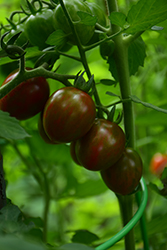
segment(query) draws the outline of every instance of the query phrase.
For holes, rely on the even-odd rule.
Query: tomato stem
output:
[[[6,84],[1,87],[0,88],[0,99],[2,98],[18,85],[22,82],[32,78],[35,77],[41,77],[54,79],[58,81],[63,83],[66,86],[72,86],[72,85],[69,81],[69,79],[75,79],[75,75],[66,75],[58,74],[52,71],[49,71],[41,66],[39,67],[28,71],[22,70],[20,71],[16,77]]]
[[[117,70],[119,79],[120,90],[121,94],[121,99],[123,100],[127,100],[131,94],[130,78],[128,62],[128,47],[124,42],[122,34],[119,34],[119,35],[113,38],[113,39],[115,43],[114,58],[116,65]],[[135,131],[134,120],[133,103],[131,102],[123,102],[124,122],[124,127],[128,146],[134,148],[135,144]],[[120,209],[122,216],[123,225],[124,225],[129,221],[131,220],[133,215],[132,211],[133,203],[133,197],[134,196],[131,195],[127,196],[117,196],[119,201]],[[135,248],[134,233],[133,228],[129,233],[125,235],[125,249],[128,250],[134,250]],[[110,14],[113,11],[119,11],[118,8],[117,1],[115,0],[108,0],[108,5]],[[112,25],[112,33],[116,33],[120,31],[119,27],[115,25]]]

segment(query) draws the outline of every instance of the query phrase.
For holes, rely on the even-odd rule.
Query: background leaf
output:
[[[93,250],[94,248],[81,244],[76,243],[72,243],[70,244],[66,244],[60,247],[59,250]]]
[[[7,139],[15,139],[13,140],[23,139],[30,136],[19,124],[19,122],[16,118],[9,116],[9,113],[5,112],[4,112],[0,110],[0,137]]]
[[[167,1],[165,0],[139,0],[136,4],[132,6],[128,13],[127,18],[127,22],[128,22],[130,26],[126,31],[128,33],[132,33],[132,34],[137,32],[146,30],[159,23],[167,19]]]
[[[82,243],[88,245],[89,245],[95,241],[99,239],[99,237],[93,233],[88,231],[89,230],[76,230],[74,235],[73,236],[71,240],[72,240],[72,242],[78,243]]]

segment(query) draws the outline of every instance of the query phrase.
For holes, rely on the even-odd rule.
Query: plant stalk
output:
[[[122,100],[127,99],[128,99],[131,94],[130,78],[128,60],[128,47],[124,42],[123,37],[121,34],[113,38],[115,44],[114,59],[115,61],[118,74],[121,96]],[[124,122],[124,126],[127,142],[127,146],[134,148],[135,146],[135,134],[134,117],[133,106],[132,102],[123,102]],[[117,196],[119,202],[123,225],[126,225],[128,221],[132,220],[133,214],[133,197],[134,196],[131,195],[127,196]],[[129,233],[125,235],[125,249],[128,250],[135,250],[134,230],[132,229]],[[109,14],[113,11],[118,11],[117,1],[115,0],[108,0]],[[116,25],[112,25],[112,32],[115,33],[119,32],[120,28]]]

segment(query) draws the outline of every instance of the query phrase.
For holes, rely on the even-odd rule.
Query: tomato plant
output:
[[[46,104],[44,109],[43,118],[43,123],[46,133],[52,141],[57,142],[70,142],[77,139],[81,137],[88,132],[92,125],[93,125],[96,114],[96,110],[95,105],[91,97],[85,92],[73,87],[65,87],[58,90],[51,95]]]
[[[69,13],[71,18],[74,23],[76,30],[78,36],[82,44],[87,44],[93,35],[94,33],[94,29],[95,29],[94,25],[86,25],[80,22],[79,23],[80,19],[77,13],[78,11],[82,11],[87,13],[91,15],[92,13],[90,9],[83,1],[79,0],[75,0],[72,2],[65,0],[64,3]],[[56,7],[56,8],[54,12],[54,25],[56,30],[58,29],[62,29],[68,36],[69,41],[71,41],[74,45],[75,43],[75,41],[73,36],[71,33],[71,29],[69,24],[60,4]]]
[[[108,168],[111,164],[115,164],[115,163],[121,156],[125,147],[125,135],[123,131],[116,123],[103,119],[96,119],[93,125],[87,134],[79,139],[76,143],[76,155],[80,164],[88,170],[97,171]]]
[[[32,117],[41,111],[42,111],[46,102],[49,97],[49,91],[50,93],[49,85],[45,78],[41,77],[34,77],[21,83],[0,100],[0,109],[2,110],[10,113],[10,115],[15,117],[19,120],[25,120]],[[8,75],[7,77],[2,84],[2,86],[6,84],[16,77],[18,74],[18,70],[17,70]],[[31,68],[27,68],[27,70],[31,70]]]
[[[145,93],[144,98],[148,96],[144,89],[147,84],[147,71],[143,73],[143,68],[147,47],[149,56],[153,54],[148,50],[154,46],[150,41],[152,37],[156,37],[156,48],[159,53],[163,52],[162,58],[165,59],[165,33],[163,33],[163,42],[159,44],[159,37],[163,27],[156,26],[167,20],[167,2],[163,0],[147,0],[125,1],[112,0],[98,1],[89,1],[75,0],[71,1],[65,0],[44,1],[40,0],[25,1],[26,8],[19,12],[19,16],[23,14],[23,19],[19,19],[15,27],[9,26],[10,33],[8,37],[2,24],[1,29],[0,67],[12,62],[12,65],[19,65],[19,74],[13,73],[0,89],[0,108],[21,120],[27,119],[41,111],[38,124],[28,127],[31,121],[19,123],[35,135],[34,130],[38,131],[45,142],[51,144],[62,144],[55,147],[45,144],[40,148],[35,136],[21,142],[31,155],[27,155],[21,152],[18,141],[12,143],[9,139],[16,140],[21,138],[16,134],[12,138],[4,133],[8,129],[12,130],[7,118],[8,114],[0,112],[3,116],[0,128],[0,136],[10,144],[28,169],[33,171],[26,171],[32,174],[39,185],[41,193],[44,197],[43,230],[43,239],[46,244],[50,240],[49,244],[59,248],[58,243],[52,241],[49,232],[48,217],[51,199],[61,199],[69,196],[78,197],[92,196],[99,193],[91,188],[91,183],[97,183],[101,193],[103,189],[101,179],[94,181],[95,173],[83,171],[83,168],[94,171],[100,171],[102,178],[108,187],[117,194],[122,215],[123,225],[127,224],[133,217],[133,210],[134,194],[139,204],[143,202],[138,191],[137,186],[142,175],[142,162],[140,156],[134,149],[136,145],[144,146],[136,143],[136,138],[148,134],[137,127],[137,136],[135,126],[139,126],[142,122],[134,112],[139,104],[159,112],[167,113],[164,109],[143,101],[133,93],[138,88],[142,88],[136,94]],[[125,235],[125,250],[134,250],[138,239],[134,240],[133,229]],[[84,167],[77,169],[78,173],[74,176],[70,157],[66,159],[64,148],[70,147],[71,158],[79,165]],[[161,62],[157,68],[159,54],[153,62],[149,58],[146,63],[147,67],[151,63],[151,69],[155,67],[155,73],[162,66]],[[20,32],[29,40],[29,44],[18,43],[20,37],[14,35]],[[147,197],[143,177],[141,183],[143,197]],[[52,94],[49,98],[49,89],[46,79],[51,79]],[[63,163],[54,158],[61,150],[61,145],[63,149],[61,153]],[[55,230],[54,232],[64,243],[66,239]],[[31,65],[33,71],[25,70],[27,65]],[[38,82],[38,88],[32,88],[34,81]],[[83,183],[88,175],[93,179]],[[87,173],[77,180],[76,175]],[[163,69],[160,75],[165,82]],[[61,218],[63,222],[65,211],[64,209]],[[149,40],[149,46],[145,46],[145,41]],[[82,77],[85,73],[88,82]],[[10,117],[18,126],[17,120]],[[81,182],[84,188],[78,189]],[[151,128],[147,132],[154,131],[158,131]],[[96,248],[96,242],[90,245]],[[23,132],[22,138],[28,136]],[[147,30],[146,36],[141,35]],[[56,178],[59,172],[61,178]],[[145,148],[142,148],[141,152],[145,152]],[[146,241],[143,247],[148,246]],[[155,119],[159,124],[160,119]],[[158,88],[161,88],[158,80]],[[62,167],[58,171],[58,165]],[[145,220],[143,216],[141,223]],[[39,88],[39,93],[35,92]],[[146,202],[142,208],[146,207]],[[2,176],[0,168],[0,177]],[[80,76],[79,72],[83,72]]]
[[[115,164],[111,164],[111,165],[112,166],[105,170],[101,170],[101,175],[103,180],[109,189],[110,189],[114,192],[121,195],[127,195],[134,191],[134,190],[137,186],[138,185],[142,175],[143,164],[141,158],[138,153],[134,149],[130,148],[126,148],[123,153],[121,157]]]
[[[160,177],[165,167],[167,167],[167,156],[166,154],[156,153],[152,158],[150,164],[150,169],[151,173],[152,173]]]

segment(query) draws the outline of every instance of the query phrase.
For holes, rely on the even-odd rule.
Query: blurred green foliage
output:
[[[6,233],[20,235],[24,234],[28,238],[32,236],[39,241],[41,241],[41,231],[43,226],[46,209],[47,193],[48,187],[50,194],[50,205],[48,215],[48,243],[55,246],[62,245],[77,239],[78,243],[84,243],[84,234],[78,237],[73,237],[78,230],[86,230],[97,235],[90,243],[90,247],[103,242],[117,233],[121,228],[121,220],[117,200],[114,194],[108,190],[101,180],[99,174],[90,172],[72,162],[69,151],[69,145],[46,145],[40,137],[37,128],[38,115],[28,120],[20,122],[22,126],[31,137],[13,142],[0,139],[0,145],[4,160],[4,166],[5,176],[7,183],[7,196],[13,203],[11,218],[8,212],[4,210],[0,217],[0,235],[4,233],[1,229],[5,227]],[[147,46],[146,49],[147,57],[144,64],[144,68],[140,67],[137,74],[131,77],[132,92],[142,100],[163,108],[167,109],[167,100],[166,96],[167,80],[167,37],[166,33],[167,25],[167,21],[162,24],[165,30],[159,31],[146,31],[142,37]],[[160,181],[149,172],[149,164],[152,157],[156,152],[167,153],[167,115],[147,108],[139,104],[134,104],[135,116],[137,147],[142,157],[144,164],[144,177],[147,183],[152,182],[161,185]],[[150,244],[153,250],[159,249],[163,250],[167,249],[167,215],[164,208],[167,206],[167,201],[149,188],[149,199],[146,211],[146,215]],[[107,90],[119,95],[119,86],[107,86],[100,84],[100,79],[112,78],[110,72],[108,71],[109,65],[100,58],[99,47],[88,52],[88,60],[91,71],[94,75],[100,97],[104,105],[117,101],[117,97],[112,97],[106,94]],[[59,66],[58,73],[75,74],[84,69],[79,62],[73,61],[69,58],[61,57],[56,63],[55,68]],[[0,22],[7,23],[6,19],[12,11],[20,8],[20,1],[16,0],[0,0]],[[0,67],[0,82],[2,83],[5,78],[14,67],[18,67],[17,64],[10,63]],[[143,249],[139,224],[135,228],[136,243],[139,249]],[[62,83],[49,79],[52,92],[61,87]],[[117,250],[123,249],[123,242],[122,240],[110,249]],[[125,2],[134,2],[136,1],[120,1],[122,10],[126,13]],[[9,240],[16,243],[17,250],[21,243],[14,239],[10,235]],[[44,246],[37,246],[32,249],[42,250]],[[30,66],[34,63],[27,61],[25,65]],[[0,236],[0,247],[3,243],[3,239]],[[76,48],[72,48],[73,55],[76,53]],[[31,245],[27,245],[24,249],[30,249]],[[56,249],[70,249],[65,247]],[[8,249],[6,245],[3,249]]]

